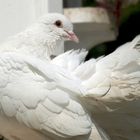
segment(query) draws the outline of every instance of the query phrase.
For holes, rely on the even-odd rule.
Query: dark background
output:
[[[136,35],[140,34],[140,3],[135,4],[137,5],[131,5],[127,7],[124,9],[123,10],[121,17],[119,26],[118,27],[118,34],[119,32],[117,39],[115,41],[109,42],[102,44],[98,45],[91,49],[89,53],[87,58],[95,57],[95,58],[102,55],[107,55],[114,51],[116,48],[125,43],[132,40]]]

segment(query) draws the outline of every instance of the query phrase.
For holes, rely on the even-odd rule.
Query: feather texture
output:
[[[5,83],[1,82],[3,85],[0,90],[1,94],[0,95],[0,101],[1,111],[3,115],[10,118],[14,118],[22,124],[27,126],[27,127],[35,129],[42,132],[42,131],[46,134],[50,133],[57,136],[69,138],[73,136],[82,135],[86,135],[90,133],[91,129],[91,121],[88,114],[86,113],[84,109],[76,98],[72,99],[69,92],[74,92],[75,94],[78,90],[81,95],[81,90],[79,85],[77,86],[73,84],[73,81],[78,82],[71,77],[67,78],[64,72],[59,69],[55,67],[51,64],[46,65],[46,69],[44,66],[44,62],[38,61],[34,58],[21,55],[14,53],[4,53],[0,55],[1,74],[5,78]],[[71,86],[62,86],[62,84],[68,82]],[[7,64],[9,64],[8,69]],[[44,68],[42,70],[41,66]]]
[[[130,139],[136,140],[140,138],[139,116],[140,112],[139,113],[140,97],[140,59],[140,50],[139,52],[140,44],[140,36],[137,36],[133,41],[125,44],[119,47],[116,51],[109,55],[101,59],[97,60],[92,59],[88,61],[82,63],[73,70],[71,72],[75,75],[80,78],[82,82],[82,86],[86,87],[87,90],[84,101],[87,102],[86,107],[93,113],[92,117],[105,131],[109,135],[111,139],[116,140],[132,140]],[[65,58],[62,59],[65,60]]]

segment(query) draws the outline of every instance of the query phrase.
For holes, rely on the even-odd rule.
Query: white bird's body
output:
[[[81,85],[80,87],[81,81],[73,76],[68,72],[61,68],[51,64],[35,58],[26,56],[20,54],[7,52],[2,54],[1,55],[1,75],[3,75],[0,82],[1,84],[1,96],[0,100],[2,120],[4,124],[5,117],[9,117],[11,121],[16,119],[21,124],[33,129],[36,129],[47,134],[51,133],[62,138],[68,138],[81,135],[87,135],[91,132],[92,123],[89,116],[81,105],[78,97],[84,96],[84,90]],[[10,139],[15,134],[9,134],[9,131],[6,129],[11,129],[11,128],[1,125],[1,134],[6,136],[7,131]],[[18,131],[22,130],[20,124]],[[20,139],[22,137],[17,135]],[[13,131],[13,125],[11,125]],[[26,131],[20,132],[25,133]]]
[[[84,62],[87,52],[83,51],[73,51],[67,52],[51,60],[49,55],[53,54],[51,49],[55,49],[59,43],[63,43],[64,39],[69,39],[77,41],[75,34],[73,34],[71,24],[62,16],[55,15],[56,17],[61,19],[64,23],[68,23],[69,27],[64,25],[60,27],[60,20],[55,21],[52,17],[47,19],[47,22],[42,19],[40,23],[32,27],[30,33],[30,29],[16,36],[6,43],[1,45],[0,52],[0,130],[0,134],[10,140],[91,140],[106,140],[113,139],[117,140],[130,139],[134,140],[140,138],[139,132],[138,114],[139,116],[139,99],[140,89],[139,85],[140,79],[140,44],[139,46],[140,36],[131,42],[123,46],[108,56],[97,60],[94,59]],[[43,36],[44,30],[41,33],[42,27],[47,33]],[[41,32],[39,35],[37,31]]]

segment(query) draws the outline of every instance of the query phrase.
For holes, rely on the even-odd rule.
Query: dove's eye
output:
[[[62,22],[59,20],[58,19],[55,23],[56,26],[58,27],[62,27]]]

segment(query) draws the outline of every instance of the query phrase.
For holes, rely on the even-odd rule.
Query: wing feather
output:
[[[140,113],[139,106],[140,108],[140,36],[137,36],[135,39],[121,46],[115,51],[111,54],[98,60],[91,60],[84,62],[80,63],[73,69],[72,74],[80,78],[82,82],[82,86],[83,86],[87,89],[84,100],[88,110],[92,111],[92,117],[105,131],[112,139],[122,140],[126,139],[127,140],[136,140],[140,139],[140,125],[139,121]],[[67,55],[71,55],[68,53],[63,54],[63,60]],[[67,66],[63,68],[68,69]]]
[[[0,73],[1,77],[0,82],[0,107],[1,105],[0,112],[1,112],[0,116],[4,115],[5,116],[12,119],[13,118],[15,119],[23,125],[25,125],[30,128],[32,128],[44,133],[44,134],[53,136],[56,135],[62,137],[70,137],[80,135],[88,135],[91,130],[91,125],[92,123],[88,115],[84,109],[80,104],[75,94],[71,95],[72,92],[77,92],[77,95],[82,95],[82,90],[80,87],[80,81],[73,76],[68,76],[69,73],[66,73],[62,68],[58,69],[58,67],[48,63],[47,64],[42,61],[32,57],[23,56],[19,54],[13,53],[3,53],[0,57]],[[64,85],[68,84],[68,86],[62,86]]]
[[[90,109],[93,113],[93,117],[100,127],[102,127],[111,138],[111,139],[124,140],[124,139],[129,140],[135,140],[140,139],[140,123],[139,119],[140,113],[139,109],[140,105],[140,67],[139,63],[140,53],[139,49],[140,47],[139,41],[140,39],[140,35],[131,42],[127,43],[119,48],[114,52],[108,56],[101,59],[96,63],[96,72],[87,80],[83,81],[83,85],[88,87],[89,91],[87,94],[87,99],[88,103],[95,108]],[[104,94],[106,90],[101,90],[105,88],[109,89],[106,94]],[[109,79],[106,82],[105,79]],[[110,84],[110,89],[109,87]]]

